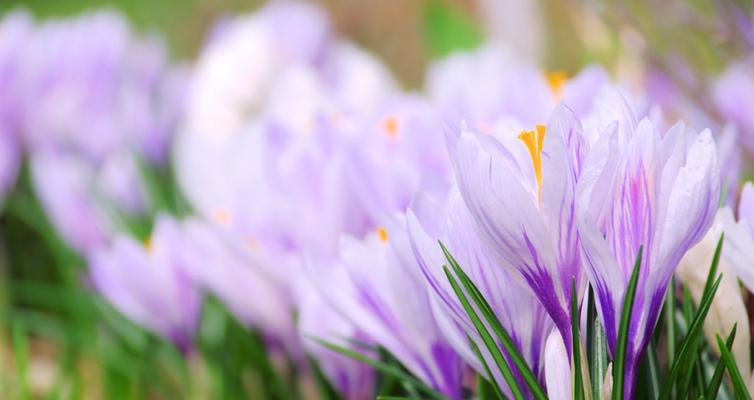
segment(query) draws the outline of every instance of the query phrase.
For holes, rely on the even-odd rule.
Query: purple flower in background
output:
[[[32,20],[28,14],[21,12],[12,12],[0,21],[0,93],[3,93],[0,97],[0,204],[5,194],[15,182],[21,158],[21,151],[18,134],[18,109],[19,105],[14,99],[14,84],[20,72],[17,59],[22,52],[28,36]]]
[[[72,154],[51,149],[45,149],[33,152],[30,159],[31,171],[31,179],[34,190],[53,225],[69,245],[76,250],[84,253],[106,243],[111,234],[124,224],[122,212],[133,213],[141,212],[147,207],[146,195],[136,162],[130,154],[115,154],[105,161],[99,170],[85,160]]]
[[[298,329],[307,352],[316,358],[320,367],[333,385],[342,395],[345,400],[360,400],[372,397],[376,378],[376,372],[366,364],[330,350],[314,340],[322,340],[358,351],[369,357],[374,358],[379,356],[363,347],[370,344],[364,334],[358,331],[354,325],[334,310],[308,282],[302,281],[301,285],[297,287],[298,307]],[[359,341],[361,345],[355,344],[354,340]]]
[[[250,326],[258,327],[268,343],[274,347],[282,347],[291,356],[298,358],[301,354],[300,344],[294,330],[292,315],[293,311],[293,302],[284,282],[279,281],[276,276],[271,276],[268,270],[262,267],[264,260],[243,247],[249,246],[254,247],[256,243],[243,243],[214,224],[196,219],[189,219],[180,225],[186,240],[193,245],[180,265],[196,286],[214,294],[240,322]]]
[[[158,164],[166,161],[168,140],[180,115],[182,95],[186,82],[185,71],[171,68],[166,62],[164,46],[155,39],[140,38],[132,33],[126,20],[119,14],[112,12],[99,12],[68,20],[53,20],[33,26],[28,36],[22,53],[14,60],[19,72],[13,84],[13,101],[18,104],[18,129],[31,149],[48,148],[60,148],[97,163],[112,153],[129,147],[148,160]]]
[[[163,46],[154,39],[136,37],[122,15],[112,12],[99,12],[72,19],[58,19],[36,24],[23,14],[12,14],[3,21],[3,37],[0,44],[0,130],[0,192],[15,171],[18,155],[14,147],[17,141],[25,144],[31,158],[32,181],[35,191],[52,223],[70,245],[82,252],[101,244],[130,217],[145,212],[149,204],[139,165],[140,158],[153,167],[165,166],[170,139],[182,112],[182,98],[187,82],[186,70],[168,65]]]
[[[619,321],[624,295],[640,246],[644,248],[641,268],[629,331],[626,379],[629,387],[633,387],[639,360],[654,329],[670,277],[686,251],[702,238],[712,222],[719,199],[720,178],[717,163],[717,149],[708,129],[699,134],[686,130],[682,123],[677,124],[664,134],[660,134],[648,119],[638,120],[629,102],[619,92],[610,92],[603,98],[601,136],[593,146],[584,164],[577,194],[577,217],[586,272],[595,290],[599,311],[610,350],[615,352]],[[632,389],[628,389],[627,398],[631,397]]]
[[[310,272],[320,294],[370,339],[387,350],[420,379],[453,399],[460,398],[462,363],[451,344],[446,340],[432,310],[432,304],[415,260],[403,219],[397,215],[384,226],[369,234],[362,240],[347,236],[342,239],[340,260],[328,265],[312,265]]]
[[[511,119],[523,125],[534,125],[544,122],[560,101],[565,101],[577,115],[582,116],[591,110],[598,89],[607,83],[609,78],[605,70],[596,66],[588,67],[570,79],[563,71],[544,72],[515,58],[503,47],[488,44],[475,51],[454,54],[430,66],[425,85],[428,96],[444,117],[453,122],[465,120],[476,129],[487,130],[500,119]]]
[[[301,2],[287,1],[277,1],[269,4],[252,14],[240,16],[222,22],[203,51],[196,64],[193,84],[189,94],[187,120],[184,129],[187,133],[219,137],[231,134],[242,128],[248,119],[258,114],[264,106],[266,98],[278,75],[292,65],[314,65],[319,64],[332,44],[330,24],[324,11],[313,5]]]
[[[734,123],[738,129],[740,142],[749,153],[754,153],[754,116],[750,111],[750,105],[754,103],[754,76],[751,72],[752,62],[738,63],[729,65],[723,74],[717,78],[712,87],[712,99],[720,112],[725,119]]]
[[[186,253],[192,251],[193,247],[182,233],[178,224],[169,217],[161,216],[157,221],[151,238],[143,244],[128,236],[117,236],[109,247],[98,249],[88,255],[92,283],[98,291],[122,313],[137,323],[172,341],[180,348],[185,351],[190,348],[192,336],[198,324],[201,301],[200,293],[191,283],[183,268]]]
[[[462,132],[455,145],[456,175],[460,191],[472,217],[469,222],[475,227],[481,240],[485,243],[497,265],[513,272],[513,276],[532,290],[560,331],[567,349],[571,347],[571,322],[572,284],[576,284],[577,296],[580,297],[583,283],[579,236],[576,229],[575,193],[587,147],[579,122],[567,107],[561,106],[553,115],[547,125],[537,125],[534,131],[523,130],[517,137],[510,135],[499,140],[487,135]]]
[[[469,222],[473,218],[457,189],[453,189],[445,199],[430,192],[422,192],[416,199],[408,215],[409,231],[413,250],[424,278],[430,289],[433,310],[446,337],[457,353],[480,374],[486,374],[468,342],[467,337],[474,341],[482,353],[493,372],[493,380],[504,383],[502,372],[497,369],[494,361],[455,294],[441,267],[448,264],[438,244],[438,240],[442,241],[489,302],[498,318],[509,333],[534,373],[542,380],[542,357],[545,337],[553,324],[541,304],[528,288],[520,284],[508,270],[500,267],[498,262]],[[521,388],[526,385],[517,373]]]

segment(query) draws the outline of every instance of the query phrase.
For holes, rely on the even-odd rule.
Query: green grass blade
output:
[[[637,398],[646,398],[655,399],[659,395],[661,388],[661,375],[660,366],[655,345],[654,340],[650,340],[645,354],[642,360],[640,371],[640,375],[645,383],[642,387],[637,387],[635,394]],[[645,394],[641,396],[640,391]]]
[[[725,369],[725,362],[721,358],[718,363],[716,367],[707,390],[705,394],[705,399],[716,399],[718,394],[719,389],[721,385],[723,376]],[[731,349],[736,336],[737,324],[734,324],[734,326],[731,331],[731,332],[726,340],[725,346],[729,351]]]
[[[463,291],[447,267],[443,265],[443,269],[465,311],[470,318],[478,333],[482,339],[496,363],[513,394],[517,400],[525,398],[523,392],[516,381],[510,368],[504,356],[489,332],[466,297]]]
[[[675,320],[676,311],[675,292],[676,283],[674,275],[671,279],[669,287],[666,294],[665,307],[666,342],[667,365],[673,365],[676,349],[677,338],[676,329],[677,324]]]
[[[722,275],[715,278],[718,268],[724,238],[722,235],[718,241],[716,248],[702,295],[699,306],[690,324],[687,328],[687,332],[675,356],[669,373],[665,380],[659,399],[664,400],[669,399],[676,381],[681,376],[685,376],[687,369],[692,367],[694,363],[692,360],[696,355],[699,335],[715,294],[720,283]]]
[[[722,360],[724,361],[733,385],[734,392],[737,399],[751,400],[751,397],[746,386],[739,370],[731,353],[728,349],[719,334],[715,336],[720,350]]]
[[[18,379],[18,393],[19,399],[30,399],[29,376],[28,372],[29,366],[29,352],[26,334],[26,331],[21,323],[14,323],[12,332],[13,342],[13,349],[15,369]]]
[[[473,300],[475,304],[480,310],[495,333],[498,339],[517,368],[531,392],[533,397],[538,400],[543,400],[547,398],[544,390],[528,365],[525,359],[520,353],[508,332],[502,325],[487,301],[475,285],[442,243],[439,243],[447,259],[451,265],[455,273]]]
[[[493,375],[486,361],[482,355],[480,350],[474,341],[468,338],[470,345],[476,356],[480,361],[489,379],[489,380],[484,379],[480,374],[478,377],[479,385],[481,388],[484,384],[491,386],[495,394],[497,399],[504,399],[505,397],[502,390],[499,385],[495,380]],[[478,397],[483,398],[489,398],[492,396],[482,396],[481,389]]]
[[[571,310],[572,350],[572,357],[574,368],[574,388],[573,395],[574,400],[582,400],[585,398],[582,372],[581,367],[581,357],[580,342],[579,321],[578,298],[577,296],[575,278],[572,278],[572,294],[571,299],[572,303]]]
[[[627,355],[628,333],[636,290],[643,251],[643,247],[640,247],[624,298],[617,340],[616,351],[616,356],[613,365],[613,385],[612,400],[623,400],[625,387],[625,366]]]
[[[592,398],[596,400],[600,398],[605,375],[609,361],[606,338],[596,311],[596,306],[593,289],[590,284],[589,291],[587,317],[588,325],[587,334],[588,358],[590,369],[590,376],[592,384]]]
[[[674,384],[681,374],[693,366],[693,358],[696,357],[696,347],[703,323],[711,306],[712,299],[719,285],[722,276],[721,274],[711,287],[709,292],[703,294],[699,309],[697,311],[688,330],[687,334],[682,342],[669,373],[666,378],[659,399],[664,400],[669,398]]]
[[[346,356],[364,363],[371,366],[381,373],[392,376],[399,380],[408,382],[415,387],[424,392],[434,399],[439,400],[446,400],[445,396],[439,393],[419,380],[408,374],[396,367],[377,360],[372,359],[358,352],[318,338],[311,338],[325,347]]]

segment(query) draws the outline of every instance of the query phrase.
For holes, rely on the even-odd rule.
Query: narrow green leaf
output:
[[[31,398],[30,393],[29,386],[28,367],[29,363],[28,346],[25,330],[22,323],[17,322],[13,324],[13,348],[15,368],[19,381],[19,398],[23,400]]]
[[[543,400],[547,398],[544,390],[531,370],[525,359],[520,353],[508,332],[502,325],[487,301],[475,285],[442,243],[440,245],[446,258],[451,265],[456,275],[459,279],[495,333],[498,339],[505,349],[507,354],[514,363],[530,390],[534,399]]]
[[[486,385],[491,386],[495,394],[497,399],[504,399],[505,397],[502,390],[498,384],[495,380],[493,375],[490,369],[479,348],[474,341],[468,338],[469,343],[476,356],[480,361],[486,373],[490,380],[484,379],[482,375],[478,375],[478,386],[483,387],[486,383]],[[482,396],[481,389],[479,394],[480,398],[489,398],[492,396]]]
[[[704,320],[711,306],[712,298],[719,285],[722,275],[720,275],[713,285],[708,293],[703,294],[702,301],[688,330],[688,334],[685,336],[678,353],[675,358],[675,361],[663,384],[663,389],[660,395],[659,399],[663,400],[669,398],[674,384],[680,374],[693,365],[692,359],[696,356],[695,351],[697,340],[702,328]]]
[[[446,265],[442,267],[450,283],[465,311],[470,318],[478,333],[482,339],[496,363],[513,394],[517,400],[524,399],[523,392],[516,381],[514,376],[504,356],[498,347],[496,343],[470,303],[458,283],[450,272]]]
[[[722,360],[724,361],[733,385],[734,390],[737,399],[744,399],[751,400],[751,397],[745,384],[740,372],[730,351],[722,340],[721,335],[716,335],[717,344],[720,350]]]
[[[718,394],[719,389],[721,385],[723,376],[725,369],[725,361],[721,358],[718,362],[713,375],[711,379],[706,393],[705,394],[705,398],[710,399],[716,399]],[[729,351],[732,347],[733,343],[735,339],[737,327],[737,322],[732,329],[726,341],[725,346]]]
[[[658,358],[656,347],[653,340],[650,340],[642,362],[642,369],[644,373],[646,385],[645,390],[647,394],[646,398],[650,398],[652,399],[657,398],[661,390],[661,384],[660,386],[661,376],[660,366]],[[637,392],[637,398],[639,398]]]
[[[571,315],[572,351],[572,357],[574,368],[574,391],[573,395],[575,400],[583,400],[585,396],[581,365],[580,336],[579,327],[579,319],[578,300],[576,288],[575,278],[572,278]]]
[[[609,361],[607,348],[606,337],[596,312],[596,306],[593,289],[590,284],[589,290],[587,320],[588,318],[588,355],[592,386],[592,399],[599,399],[601,395],[602,385],[603,384]]]
[[[627,353],[628,333],[636,290],[643,250],[643,245],[639,249],[634,268],[626,292],[623,303],[616,348],[616,356],[613,365],[613,389],[612,396],[613,400],[623,400],[625,387],[625,372]]]
[[[317,390],[318,398],[321,400],[336,400],[339,398],[337,393],[330,383],[325,375],[322,371],[319,365],[314,358],[308,356],[308,363],[313,374]]]
[[[673,365],[676,349],[677,338],[675,317],[676,313],[675,290],[676,285],[675,276],[672,276],[670,282],[669,288],[667,290],[665,304],[665,316],[666,334],[667,336],[666,343],[667,365]]]
[[[662,391],[659,398],[661,400],[669,399],[674,386],[677,379],[685,373],[693,366],[692,360],[696,355],[696,351],[700,333],[713,299],[721,280],[722,274],[715,279],[719,263],[724,238],[722,235],[718,241],[699,306],[690,324],[687,328],[687,333],[682,342],[677,354],[673,357],[674,361],[669,373],[664,382]]]
[[[351,358],[365,363],[371,366],[380,372],[394,377],[400,381],[406,381],[410,383],[415,387],[421,390],[434,399],[440,400],[444,400],[445,396],[437,392],[419,380],[408,374],[396,367],[377,360],[372,359],[358,352],[318,338],[311,338],[320,344],[332,350]]]

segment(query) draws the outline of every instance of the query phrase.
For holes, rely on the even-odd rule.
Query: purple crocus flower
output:
[[[17,59],[22,52],[31,26],[31,19],[29,15],[23,12],[12,12],[0,21],[0,93],[4,93],[0,98],[0,205],[4,196],[14,183],[18,172],[21,156],[21,150],[18,135],[18,105],[14,98],[14,83],[19,73]]]
[[[243,243],[217,225],[195,218],[181,222],[181,228],[186,239],[193,247],[180,265],[196,286],[214,294],[241,323],[259,328],[267,343],[274,349],[281,348],[292,356],[298,358],[302,355],[300,345],[294,329],[294,322],[291,317],[293,300],[284,283],[275,276],[271,276],[268,270],[262,267],[265,261],[245,248],[257,245],[253,243]]]
[[[370,398],[373,394],[376,375],[374,370],[366,364],[331,350],[323,346],[314,339],[323,340],[358,351],[369,357],[374,358],[379,356],[372,351],[365,348],[370,344],[368,338],[350,322],[329,305],[309,282],[302,280],[297,288],[298,306],[298,331],[301,335],[304,346],[309,354],[316,358],[321,369],[345,400],[358,400]]]
[[[742,62],[731,64],[716,80],[711,88],[712,94],[712,99],[718,110],[726,120],[733,122],[738,127],[740,142],[749,153],[754,153],[754,117],[749,111],[748,105],[754,103],[754,77],[751,73],[751,62]]]
[[[71,246],[83,253],[101,244],[124,223],[123,218],[141,214],[150,206],[138,163],[141,158],[150,166],[161,167],[167,160],[167,149],[182,108],[182,92],[186,85],[186,71],[168,65],[163,46],[155,39],[136,37],[122,15],[112,12],[97,12],[74,19],[58,19],[36,24],[29,18],[12,14],[4,20],[3,27],[9,31],[0,42],[0,88],[3,94],[0,104],[0,153],[7,156],[0,157],[0,192],[7,185],[5,177],[13,173],[18,155],[8,148],[18,142],[24,144],[30,154],[33,186],[51,222]]]
[[[709,129],[699,134],[687,130],[680,122],[661,135],[647,118],[638,120],[629,101],[620,92],[612,92],[603,97],[601,135],[592,148],[584,164],[577,194],[577,218],[582,244],[585,269],[595,291],[599,311],[610,350],[615,352],[619,321],[625,292],[640,246],[644,249],[628,340],[626,379],[629,388],[633,386],[640,358],[654,329],[670,277],[686,251],[702,238],[712,222],[719,199],[720,180],[717,162],[717,150]],[[628,388],[626,395],[630,399],[633,390]]]
[[[569,350],[571,343],[571,320],[572,282],[576,284],[577,295],[580,299],[583,286],[579,236],[576,228],[575,201],[576,183],[580,175],[587,148],[579,122],[565,106],[561,106],[554,113],[547,125],[539,125],[532,131],[525,130],[516,137],[503,137],[499,140],[486,135],[462,132],[455,145],[456,175],[459,188],[472,217],[471,222],[498,265],[509,269],[513,275],[532,290],[554,322]]]
[[[596,66],[589,66],[571,79],[562,71],[545,72],[517,59],[503,47],[491,43],[471,52],[453,54],[431,66],[427,75],[425,86],[428,96],[444,117],[452,121],[466,120],[475,129],[487,130],[501,118],[512,119],[528,127],[545,121],[560,101],[565,101],[579,117],[591,111],[598,89],[607,83],[609,79],[605,70]]]
[[[418,195],[408,215],[409,231],[413,250],[424,278],[430,289],[434,312],[449,342],[460,356],[480,374],[487,374],[469,344],[467,337],[474,341],[481,351],[497,382],[504,382],[502,372],[498,370],[494,361],[455,294],[443,271],[442,265],[448,265],[437,241],[442,241],[489,302],[498,318],[508,331],[534,373],[542,380],[542,357],[546,332],[551,329],[552,322],[538,300],[527,287],[520,284],[508,270],[499,267],[497,260],[469,222],[473,218],[458,190],[453,188],[445,199],[427,190]],[[521,388],[526,385],[517,373]]]
[[[102,248],[89,254],[89,263],[92,282],[96,289],[121,312],[129,318],[148,329],[172,341],[180,348],[185,351],[189,349],[192,336],[198,323],[201,300],[199,292],[192,284],[182,267],[188,252],[192,251],[193,246],[188,244],[177,223],[169,217],[161,216],[157,221],[151,238],[143,244],[128,236],[117,236],[110,247]]]
[[[369,234],[362,240],[347,236],[341,240],[341,259],[329,265],[319,264],[311,267],[312,278],[320,292],[334,307],[357,326],[367,337],[387,350],[420,379],[453,399],[460,399],[462,363],[452,346],[445,338],[433,313],[430,299],[413,254],[403,218],[397,215],[384,226]],[[337,290],[331,290],[337,284]]]

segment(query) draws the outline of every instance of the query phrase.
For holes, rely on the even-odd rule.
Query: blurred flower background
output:
[[[738,329],[731,350],[745,385],[752,384],[749,322],[754,308],[754,193],[751,184],[754,148],[754,25],[751,2],[744,0],[564,0],[289,0],[85,1],[5,0],[0,9],[0,398],[91,399],[181,398],[366,399],[381,395],[444,398],[493,398],[497,382],[507,396],[536,397],[519,365],[510,379],[441,268],[449,262],[436,242],[440,239],[480,289],[537,380],[551,398],[571,398],[577,325],[601,327],[605,364],[619,353],[621,313],[638,249],[644,252],[625,359],[626,398],[657,397],[650,384],[632,386],[646,377],[646,360],[667,352],[657,367],[670,372],[683,338],[694,335],[692,317],[705,306],[706,279],[719,234],[727,235],[718,271],[726,274],[703,329],[709,341],[692,341],[699,354],[691,391],[670,388],[676,398],[707,393],[720,352],[714,337]],[[610,391],[609,373],[589,367],[595,398]],[[585,336],[588,366],[596,364],[592,341]],[[720,390],[720,396],[736,396],[735,385]],[[381,360],[381,369],[357,359]]]

